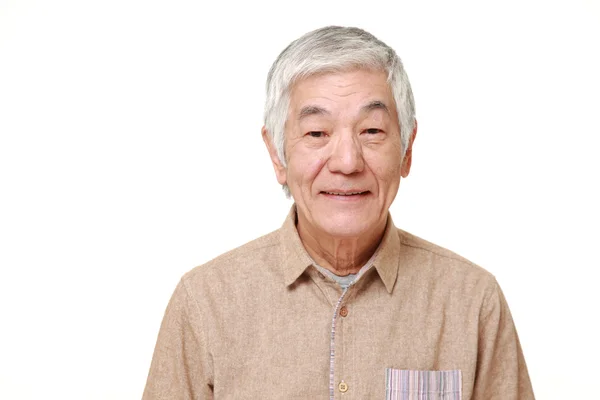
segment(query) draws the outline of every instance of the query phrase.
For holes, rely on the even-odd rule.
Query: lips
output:
[[[321,193],[329,195],[340,196],[350,196],[367,194],[369,192],[367,191],[360,190],[348,191],[343,191],[334,190],[330,191],[322,191]]]

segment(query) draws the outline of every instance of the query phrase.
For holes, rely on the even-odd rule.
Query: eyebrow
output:
[[[332,115],[329,111],[319,106],[313,105],[309,105],[302,108],[298,114],[298,120],[301,120],[307,117],[315,115]],[[390,114],[389,109],[385,103],[379,100],[375,100],[368,103],[361,108],[360,112],[364,114],[370,112],[374,110],[382,110],[389,114]]]
[[[367,113],[374,110],[382,110],[386,112],[388,114],[390,114],[390,111],[386,104],[381,101],[377,100],[375,100],[370,102],[361,108],[361,112],[363,113]]]
[[[318,106],[313,105],[309,105],[304,107],[300,110],[300,111],[298,115],[298,119],[301,120],[309,116],[316,115],[330,115],[330,112],[323,108]]]

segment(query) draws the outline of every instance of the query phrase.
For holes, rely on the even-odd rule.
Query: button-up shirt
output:
[[[184,275],[170,300],[160,330],[144,395],[144,400],[159,399],[446,399],[510,400],[534,398],[527,370],[515,328],[505,299],[495,279],[490,273],[457,255],[397,228],[389,217],[384,235],[371,265],[363,270],[346,290],[317,269],[302,244],[295,227],[295,207],[290,214],[280,229],[220,256]]]

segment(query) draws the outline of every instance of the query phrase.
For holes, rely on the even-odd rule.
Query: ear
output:
[[[409,174],[412,162],[412,148],[417,132],[417,121],[415,118],[414,124],[414,128],[408,142],[406,151],[402,162],[401,171],[401,177],[406,178]]]
[[[287,172],[285,168],[280,160],[271,136],[264,125],[261,130],[263,140],[266,146],[268,151],[274,168],[278,183],[284,186],[287,182]]]

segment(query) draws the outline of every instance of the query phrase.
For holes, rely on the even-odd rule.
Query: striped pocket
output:
[[[461,370],[433,371],[411,370],[403,370],[386,368],[386,400],[461,400],[462,384]]]

